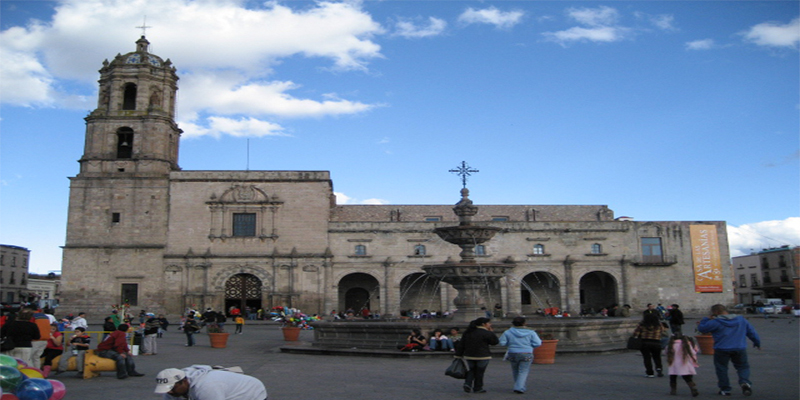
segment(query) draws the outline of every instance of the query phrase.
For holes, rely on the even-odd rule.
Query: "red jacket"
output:
[[[98,344],[97,349],[98,351],[113,350],[121,354],[124,354],[129,352],[128,344],[126,338],[126,333],[118,330],[116,330],[109,335],[105,340]]]

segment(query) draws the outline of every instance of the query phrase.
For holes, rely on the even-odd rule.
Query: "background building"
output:
[[[458,224],[450,205],[337,205],[329,171],[182,171],[177,164],[180,130],[174,120],[178,75],[170,62],[148,52],[149,42],[143,37],[136,42],[136,50],[104,62],[100,71],[98,107],[86,118],[85,146],[78,175],[71,178],[69,213],[62,269],[62,306],[65,312],[80,310],[100,315],[119,303],[171,314],[206,308],[291,306],[312,314],[365,307],[386,314],[397,314],[402,310],[449,310],[456,293],[449,285],[423,274],[421,266],[458,260],[459,248],[441,240],[432,231],[436,227]],[[684,311],[707,310],[711,304],[735,302],[725,223],[720,221],[691,221],[641,222],[626,218],[618,220],[606,205],[481,205],[473,221],[502,228],[493,240],[475,249],[479,260],[515,265],[506,278],[485,288],[484,301],[489,308],[498,303],[508,314],[531,313],[540,308],[555,307],[575,313],[628,303],[639,309],[649,303],[680,303]],[[460,188],[454,188],[454,204]]]
[[[732,260],[738,280],[737,293],[740,303],[747,304],[754,303],[764,299],[783,299],[785,304],[793,304],[797,302],[797,290],[796,283],[800,275],[798,262],[800,251],[800,246],[792,247],[787,245],[777,248],[764,249],[760,252],[745,256],[735,257]]]
[[[27,288],[28,273],[30,254],[30,250],[24,247],[9,245],[0,245],[0,301],[7,303],[26,302],[29,295]]]
[[[30,274],[28,278],[28,284],[27,288],[30,296],[35,297],[28,301],[35,301],[39,308],[56,308],[59,304],[58,298],[60,295],[60,276],[54,273],[50,273],[45,275],[35,274]]]

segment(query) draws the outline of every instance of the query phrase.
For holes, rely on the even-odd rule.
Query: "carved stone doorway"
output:
[[[262,280],[251,274],[242,273],[230,277],[225,284],[225,309],[226,315],[231,307],[239,308],[244,315],[245,307],[249,307],[253,313],[262,307]]]

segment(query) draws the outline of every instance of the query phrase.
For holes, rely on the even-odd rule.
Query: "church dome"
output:
[[[163,67],[171,64],[169,60],[165,62],[162,58],[156,55],[149,53],[148,49],[150,43],[143,35],[136,43],[137,47],[136,51],[116,56],[112,64],[129,64],[127,65],[145,64],[157,67]]]

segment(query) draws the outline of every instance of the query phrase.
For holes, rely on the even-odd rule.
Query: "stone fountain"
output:
[[[457,311],[452,319],[457,322],[468,322],[485,315],[481,308],[486,306],[482,295],[486,288],[505,276],[516,266],[512,263],[480,263],[476,261],[474,249],[477,245],[490,241],[501,228],[476,225],[472,225],[472,217],[477,214],[478,209],[469,198],[469,191],[466,187],[461,190],[462,198],[453,209],[459,220],[459,225],[455,226],[435,228],[434,232],[446,242],[458,245],[462,249],[459,262],[447,262],[443,264],[429,265],[421,267],[429,275],[454,287],[458,294],[454,301]]]

